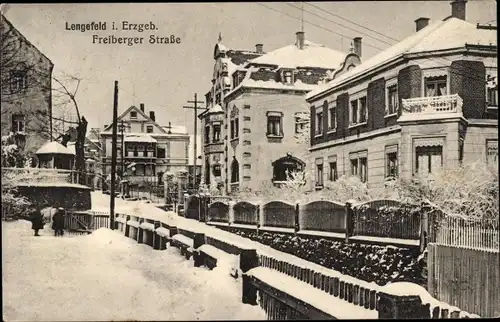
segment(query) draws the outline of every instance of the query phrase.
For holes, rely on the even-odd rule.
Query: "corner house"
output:
[[[450,169],[462,163],[470,163],[480,160],[487,162],[497,162],[498,144],[497,27],[475,25],[465,21],[465,1],[454,1],[452,5],[452,16],[428,25],[429,18],[416,19],[416,33],[359,65],[342,75],[308,93],[306,97],[311,113],[310,168],[316,189],[321,189],[326,180],[335,180],[342,175],[357,175],[371,186],[383,185],[385,180],[398,176],[409,179],[416,175],[434,173],[439,169]]]

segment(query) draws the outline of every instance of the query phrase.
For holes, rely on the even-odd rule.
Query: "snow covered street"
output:
[[[160,252],[145,245],[141,245],[117,232],[102,228],[87,236],[66,236],[56,238],[43,231],[41,237],[32,237],[31,223],[24,221],[2,222],[3,248],[3,317],[4,321],[35,320],[39,321],[128,320],[208,320],[265,319],[265,314],[260,308],[241,304],[241,281],[230,278],[226,266],[210,271],[205,268],[194,268],[192,261],[185,260],[174,247]]]

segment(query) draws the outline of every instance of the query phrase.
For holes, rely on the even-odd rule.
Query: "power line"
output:
[[[302,7],[302,10],[315,16],[325,20],[336,24],[341,27],[351,30],[371,38],[375,40],[389,45],[393,45],[394,44],[383,40],[382,40],[360,31],[341,24],[330,19],[324,17],[313,12],[306,10],[305,11]],[[288,3],[286,3],[287,5],[297,9],[301,9],[296,6]]]
[[[376,34],[383,36],[397,42],[400,41],[392,37],[388,36],[384,34],[371,29],[359,24],[354,22],[339,15],[334,14],[330,12],[312,4],[308,3],[306,3],[306,4],[315,8],[328,14],[341,19],[345,21],[353,24],[364,29],[371,31]]]
[[[279,13],[298,20],[301,21],[302,19],[298,17],[290,15],[284,12],[262,4],[260,3],[256,3],[259,5],[271,10],[275,11]],[[326,28],[306,20],[303,21],[306,22],[311,25],[321,29],[323,29],[332,33],[341,36],[339,37],[344,37],[343,35],[330,29]],[[375,49],[382,51],[383,49],[379,47],[367,43],[364,44]]]

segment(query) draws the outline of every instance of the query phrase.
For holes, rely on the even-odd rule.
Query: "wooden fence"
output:
[[[89,233],[100,228],[109,228],[109,214],[102,214],[104,213],[96,214],[90,210],[86,212],[68,212],[65,217],[65,228],[70,232]]]
[[[259,206],[255,204],[248,202],[242,201],[235,204],[233,208],[234,212],[234,223],[239,224],[253,225],[257,225],[259,221]]]
[[[303,205],[299,211],[299,225],[301,229],[306,230],[333,232],[345,232],[346,218],[345,214],[346,212],[345,206],[335,202],[325,201],[314,201]]]
[[[493,251],[429,243],[428,248],[428,291],[434,297],[440,300],[463,309],[469,312],[480,315],[482,317],[498,317],[500,314],[500,259],[498,251]]]
[[[263,205],[263,226],[272,227],[291,228],[295,228],[295,214],[296,212],[295,205],[291,204],[281,201],[271,201]]]

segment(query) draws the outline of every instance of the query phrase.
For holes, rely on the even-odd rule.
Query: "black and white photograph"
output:
[[[0,3],[2,279],[2,321],[149,321],[447,319],[500,318],[500,217],[499,213],[497,0],[365,1],[336,1],[312,2]]]

